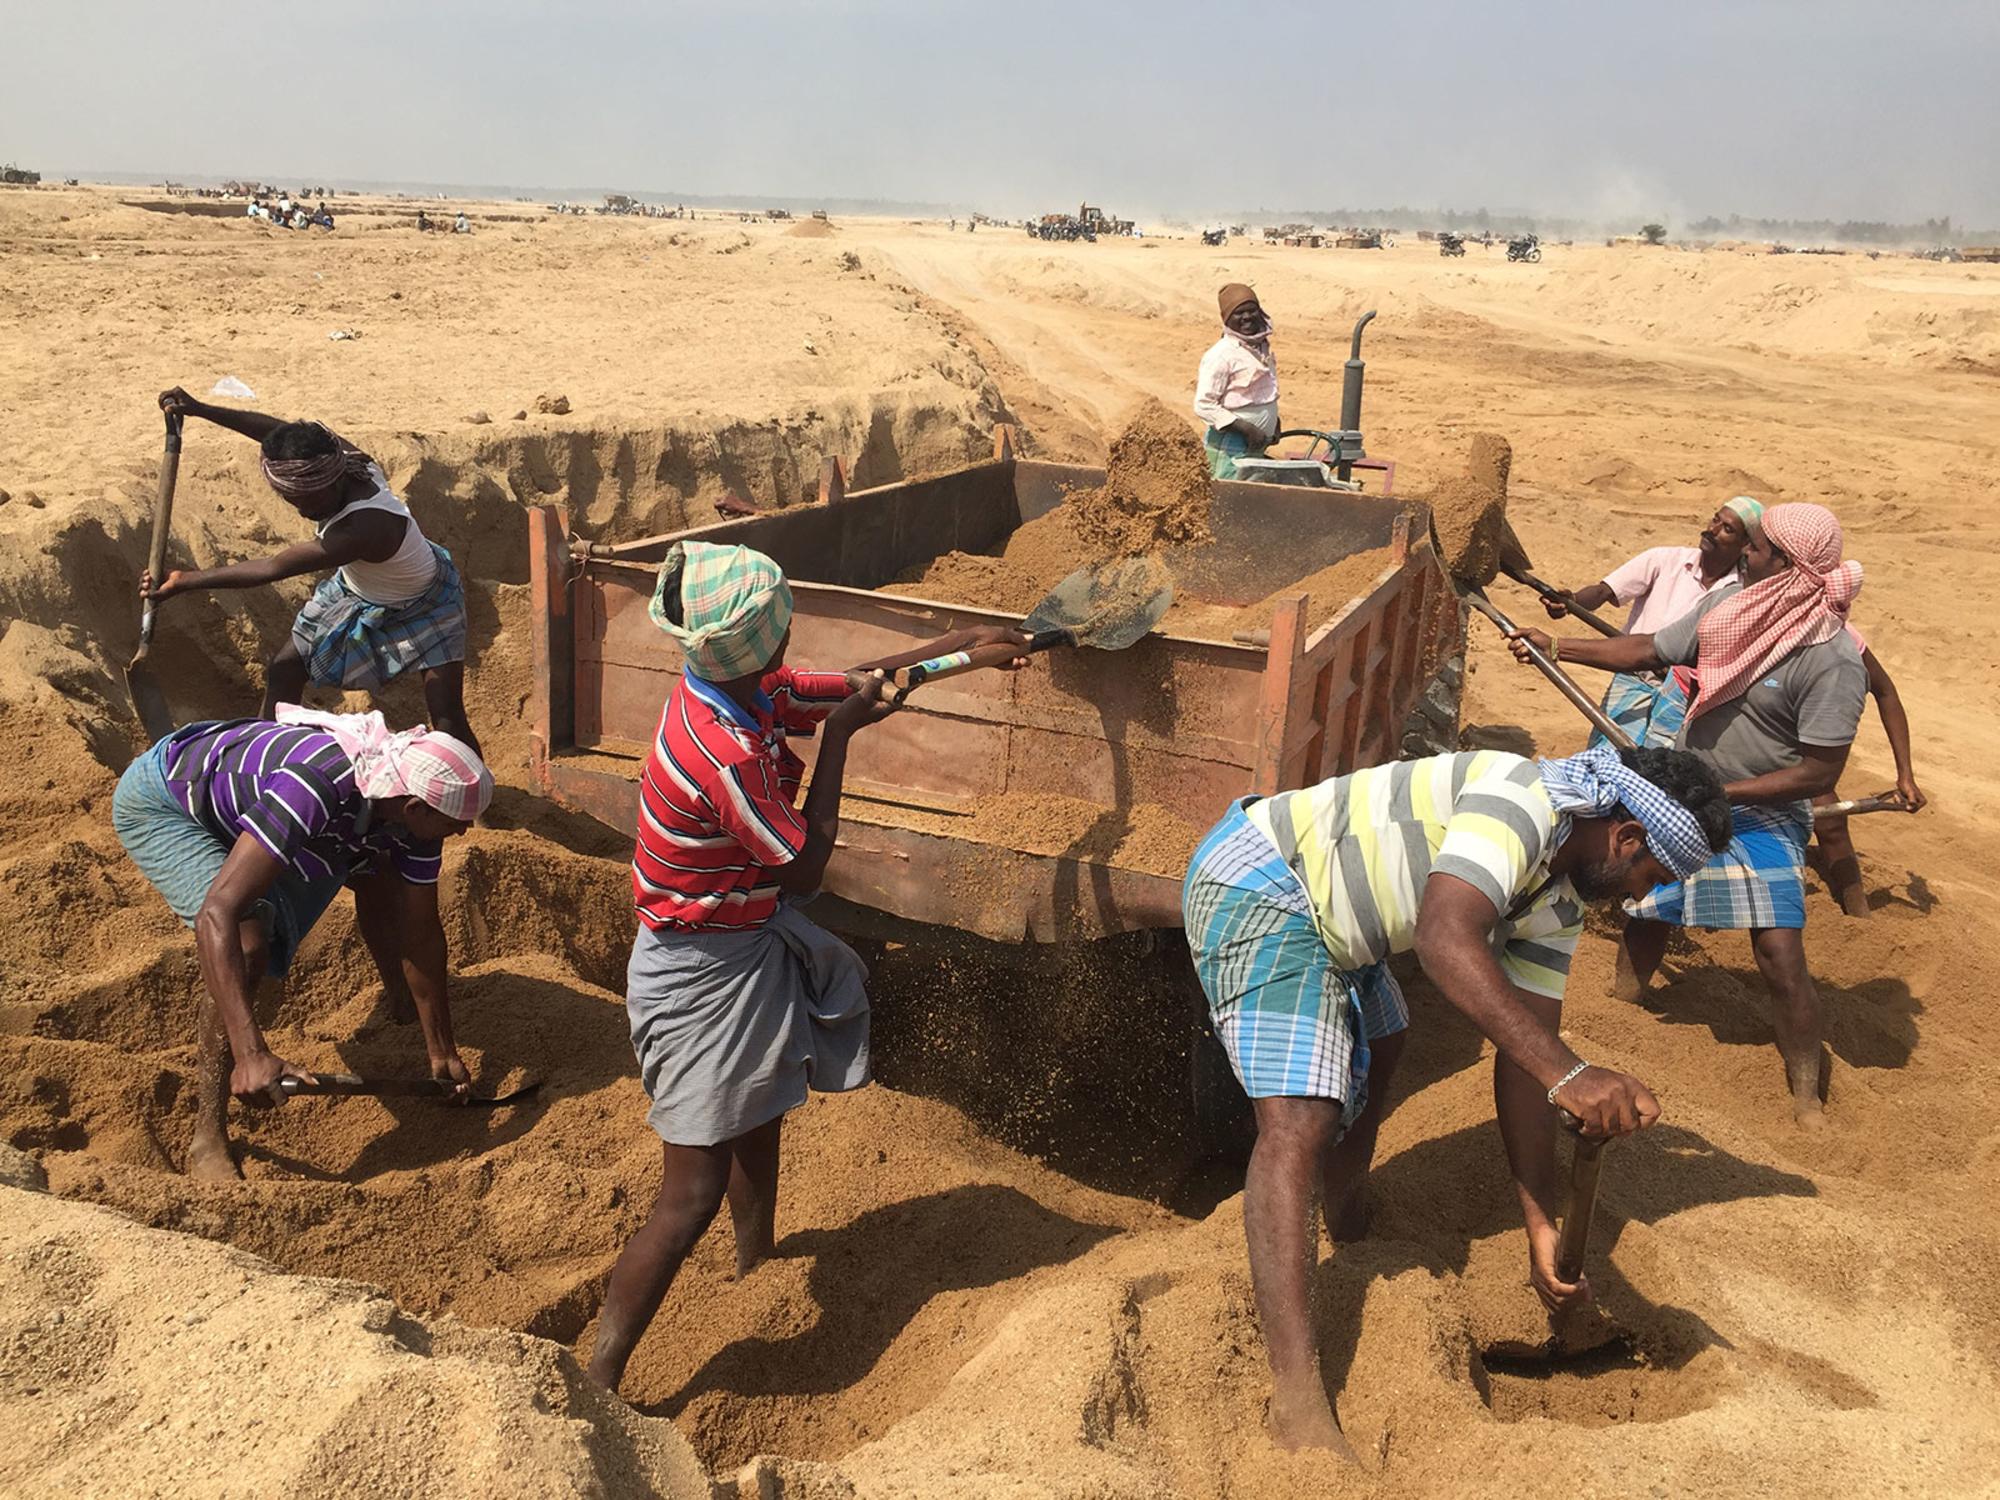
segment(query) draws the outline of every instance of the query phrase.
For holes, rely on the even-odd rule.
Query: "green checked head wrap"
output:
[[[723,682],[761,672],[777,654],[793,615],[793,597],[782,570],[769,556],[742,546],[680,541],[672,546],[661,566],[648,616],[683,650],[688,670],[706,681]]]
[[[1764,505],[1754,497],[1739,495],[1723,503],[1721,509],[1729,511],[1738,517],[1747,531],[1754,532],[1758,527],[1765,509]]]

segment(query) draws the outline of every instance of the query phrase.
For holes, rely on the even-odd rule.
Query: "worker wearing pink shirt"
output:
[[[1544,602],[1551,618],[1566,617],[1570,603],[1593,611],[1613,602],[1631,605],[1625,628],[1627,635],[1651,634],[1691,611],[1710,594],[1735,579],[1739,559],[1764,506],[1749,496],[1736,496],[1717,509],[1693,546],[1661,546],[1642,552],[1592,584]],[[1605,713],[1638,743],[1672,747],[1691,693],[1666,689],[1652,677],[1622,672],[1613,675],[1602,703]],[[1603,742],[1602,736],[1593,735],[1592,744]]]
[[[1213,479],[1235,479],[1237,459],[1262,456],[1278,434],[1278,380],[1270,342],[1272,326],[1253,289],[1234,282],[1221,288],[1218,299],[1223,325],[1223,335],[1204,354],[1199,366],[1193,411],[1206,424],[1205,445]]]

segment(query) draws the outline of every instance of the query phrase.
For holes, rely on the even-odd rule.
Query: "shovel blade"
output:
[[[126,667],[125,675],[130,701],[150,741],[156,743],[172,734],[176,726],[160,685],[149,664],[143,661],[136,661]]]
[[[1029,614],[1023,626],[1031,635],[1048,630],[1066,630],[1078,645],[1103,650],[1124,650],[1151,631],[1171,606],[1174,586],[1163,564],[1156,558],[1126,558],[1075,571],[1063,579]]]

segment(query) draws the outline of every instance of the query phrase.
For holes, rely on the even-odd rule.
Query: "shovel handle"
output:
[[[1591,1138],[1580,1134],[1580,1121],[1566,1111],[1561,1111],[1563,1127],[1572,1134],[1574,1150],[1570,1170],[1567,1195],[1559,1231],[1556,1273],[1565,1283],[1575,1283],[1582,1275],[1607,1138]]]
[[[1593,611],[1578,605],[1571,599],[1526,568],[1503,562],[1500,567],[1508,576],[1534,590],[1545,600],[1555,600],[1565,604],[1568,616],[1576,619],[1605,637],[1616,637],[1625,633]]]
[[[169,411],[165,417],[165,440],[159,483],[153,514],[148,570],[156,586],[163,573],[170,534],[171,515],[182,444],[182,413]],[[150,647],[155,619],[155,603],[149,594],[143,604],[139,642],[133,664],[144,659]]]
[[[1887,811],[1908,811],[1908,805],[1899,791],[1891,790],[1863,798],[1839,801],[1813,808],[1814,821]]]
[[[1627,749],[1636,748],[1636,743],[1629,734],[1608,717],[1596,703],[1555,663],[1539,647],[1521,637],[1531,661],[1563,694],[1613,745]],[[1494,623],[1510,638],[1516,637],[1516,628],[1508,617],[1490,602],[1481,589],[1466,584],[1462,591],[1468,603]]]
[[[1004,666],[1020,657],[1076,642],[1073,633],[1066,629],[1057,628],[1039,632],[1023,647],[1002,642],[952,653],[915,664],[906,669],[899,690],[905,693],[928,681],[937,680],[974,670]]]

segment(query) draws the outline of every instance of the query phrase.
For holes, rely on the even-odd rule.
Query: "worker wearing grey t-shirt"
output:
[[[1795,1119],[1806,1129],[1822,1126],[1821,1006],[1804,957],[1804,856],[1811,829],[1810,799],[1834,790],[1866,702],[1867,677],[1859,651],[1843,627],[1845,610],[1860,586],[1859,564],[1841,562],[1841,533],[1831,513],[1816,505],[1791,504],[1767,508],[1742,555],[1743,585],[1707,595],[1694,609],[1651,634],[1554,640],[1539,631],[1520,631],[1514,654],[1526,661],[1525,641],[1533,641],[1559,660],[1618,672],[1692,666],[1700,685],[1676,745],[1699,756],[1722,776],[1732,807],[1733,837],[1729,848],[1687,882],[1661,887],[1628,907],[1617,984],[1621,998],[1638,999],[1659,966],[1671,926],[1749,930],[1756,961],[1773,993],[1775,1030],[1790,1082]]]

